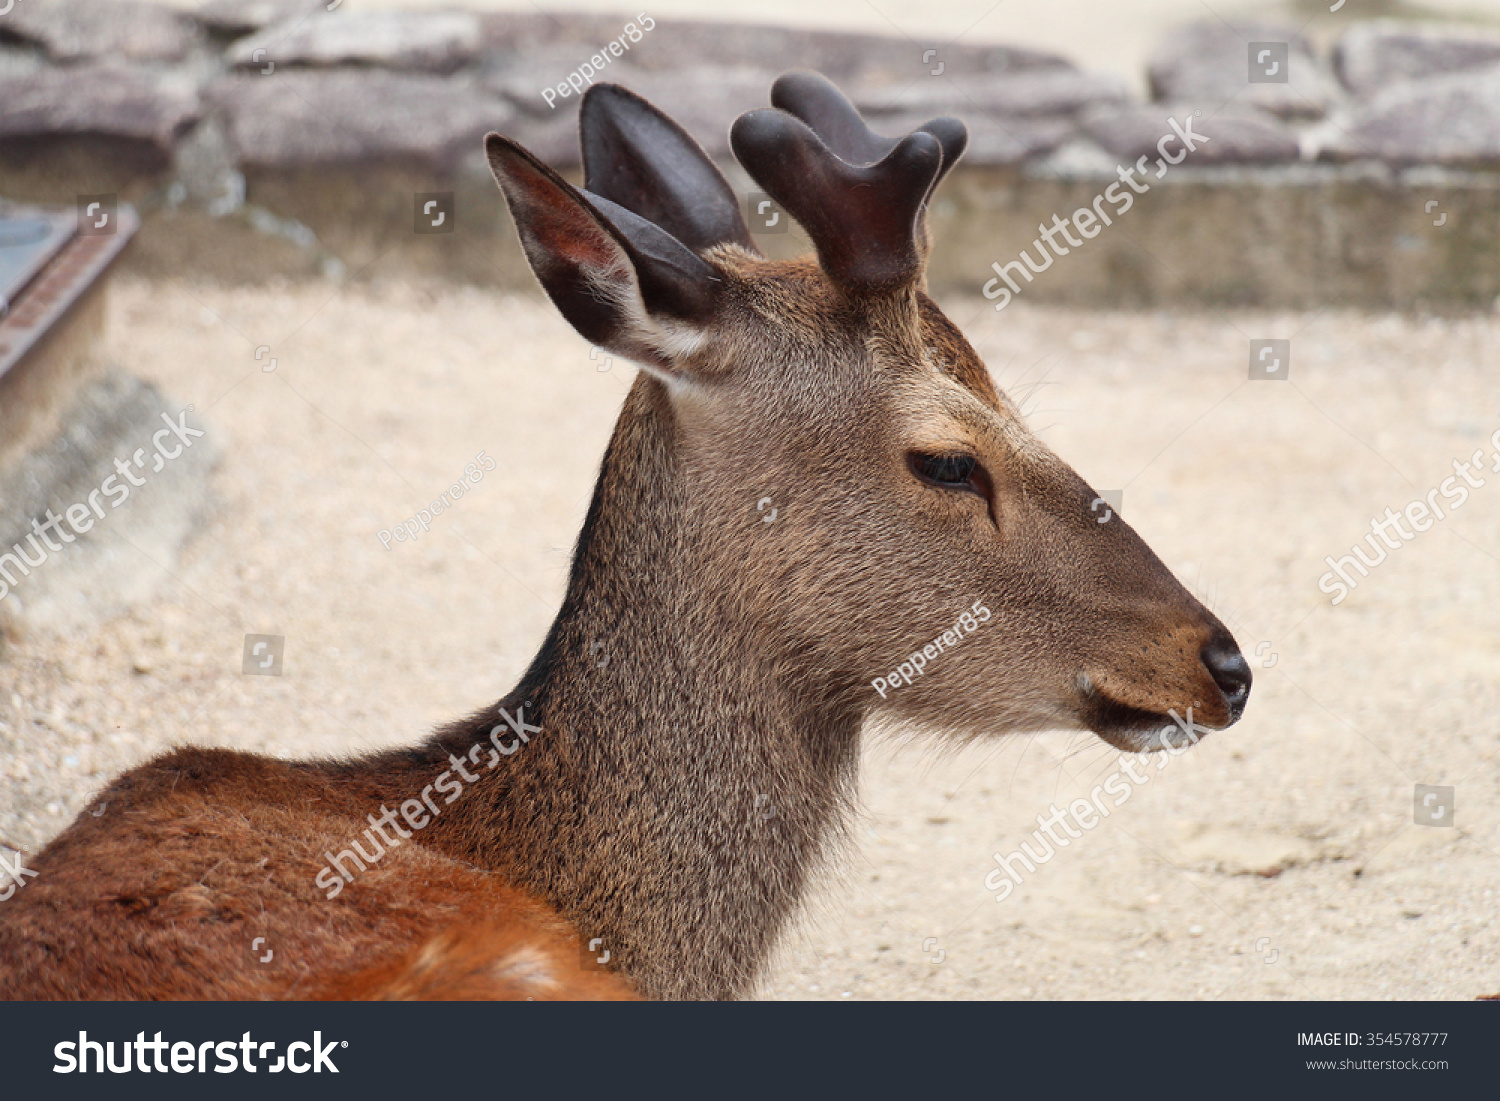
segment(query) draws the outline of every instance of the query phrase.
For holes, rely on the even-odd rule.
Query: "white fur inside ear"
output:
[[[689,358],[698,352],[704,344],[706,338],[703,330],[681,323],[675,322],[657,321],[654,325],[654,334],[663,353],[673,362],[680,362]]]
[[[652,324],[651,344],[672,366],[666,367],[637,360],[639,366],[667,386],[669,394],[674,401],[699,389],[692,373],[677,366],[698,351],[705,344],[706,337],[702,331],[679,323],[666,323],[657,321]]]
[[[591,281],[598,292],[615,304],[623,320],[620,345],[615,350],[628,357],[675,392],[692,384],[686,371],[677,370],[676,366],[697,353],[706,342],[706,334],[696,326],[673,319],[652,316],[647,310],[627,260],[621,266],[596,275]],[[650,363],[648,357],[660,361]]]

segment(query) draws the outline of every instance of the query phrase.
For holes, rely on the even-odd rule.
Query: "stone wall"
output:
[[[1150,103],[1134,100],[1118,77],[1080,70],[1064,57],[1004,46],[924,48],[906,39],[633,16],[372,12],[327,0],[211,0],[191,15],[134,0],[17,0],[0,20],[0,197],[67,205],[78,195],[118,194],[146,216],[129,263],[154,277],[187,274],[244,282],[280,277],[390,278],[440,277],[508,286],[530,285],[502,205],[482,162],[480,136],[499,129],[577,177],[576,74],[587,64],[655,101],[726,163],[728,124],[742,111],[765,104],[770,81],[785,68],[818,68],[845,87],[878,128],[895,134],[939,113],[961,116],[972,130],[970,151],[936,203],[935,287],[974,292],[1037,238],[1037,226],[1091,205],[1127,166],[1149,185],[1117,223],[1019,291],[1027,299],[1084,303],[1488,307],[1500,292],[1496,199],[1500,177],[1500,30],[1357,21],[1327,50],[1287,26],[1210,21],[1183,28],[1162,42],[1149,64]],[[1169,119],[1207,137],[1179,164],[1165,163],[1182,149]],[[799,250],[799,233],[761,233],[769,254]],[[735,186],[747,194],[752,184],[727,162]]]

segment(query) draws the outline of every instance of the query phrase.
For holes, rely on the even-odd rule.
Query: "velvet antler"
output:
[[[924,206],[933,188],[962,153],[968,138],[962,122],[948,118],[936,119],[901,139],[884,138],[870,130],[851,102],[828,80],[815,73],[786,73],[772,88],[773,108],[753,111],[741,116],[731,129],[731,148],[752,177],[800,222],[812,239],[826,274],[850,291],[870,293],[893,289],[920,276],[926,249]]]
[[[850,164],[867,165],[881,160],[895,148],[899,140],[881,136],[870,129],[852,102],[827,78],[817,72],[789,72],[776,79],[771,91],[771,103],[805,122],[835,155]],[[957,119],[943,116],[923,124],[917,131],[929,133],[938,139],[943,151],[943,162],[933,186],[942,179],[964,153],[968,138],[965,125]]]

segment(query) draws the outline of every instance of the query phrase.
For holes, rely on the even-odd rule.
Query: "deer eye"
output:
[[[962,453],[928,454],[912,452],[908,456],[908,467],[919,480],[938,487],[973,492],[986,497],[984,472],[974,456]]]

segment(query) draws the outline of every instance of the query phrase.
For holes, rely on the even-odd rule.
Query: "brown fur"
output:
[[[1169,709],[1216,728],[1236,718],[1199,653],[1233,640],[1121,520],[1097,524],[1092,490],[1030,433],[965,340],[914,283],[878,296],[845,294],[812,261],[772,262],[728,244],[705,253],[716,274],[713,314],[688,352],[655,345],[644,328],[614,340],[652,366],[632,387],[604,459],[563,604],[546,642],[517,687],[495,706],[415,747],[348,762],[286,762],[219,750],[179,749],[125,775],[110,789],[106,816],[82,815],[33,862],[40,875],[0,909],[0,998],[614,997],[730,998],[747,992],[845,815],[865,722],[908,722],[967,738],[1064,727],[1092,729],[1121,749],[1159,748]],[[463,796],[330,899],[313,883],[326,858],[365,830],[365,816],[414,797],[501,721],[501,708],[543,730],[465,787]],[[978,599],[994,618],[883,702],[869,684],[948,628]],[[989,498],[924,485],[905,466],[908,452],[970,449],[989,473]],[[567,248],[572,263],[610,265],[617,246],[600,234]],[[622,979],[581,968],[579,945],[598,938]],[[263,968],[251,957],[251,938],[264,936],[280,962]],[[547,217],[569,218],[566,202],[551,195]],[[756,508],[766,495],[778,510],[772,524]]]
[[[358,833],[355,814],[377,809],[378,799],[351,773],[220,750],[182,749],[126,774],[98,798],[108,807],[100,817],[85,812],[29,866],[40,873],[0,911],[0,996],[11,998],[108,999],[123,997],[213,999],[614,998],[631,995],[612,975],[580,970],[579,953],[556,915],[495,876],[409,842],[391,849],[329,904],[313,882],[327,851],[339,851]],[[268,966],[258,962],[268,947],[274,954]]]

